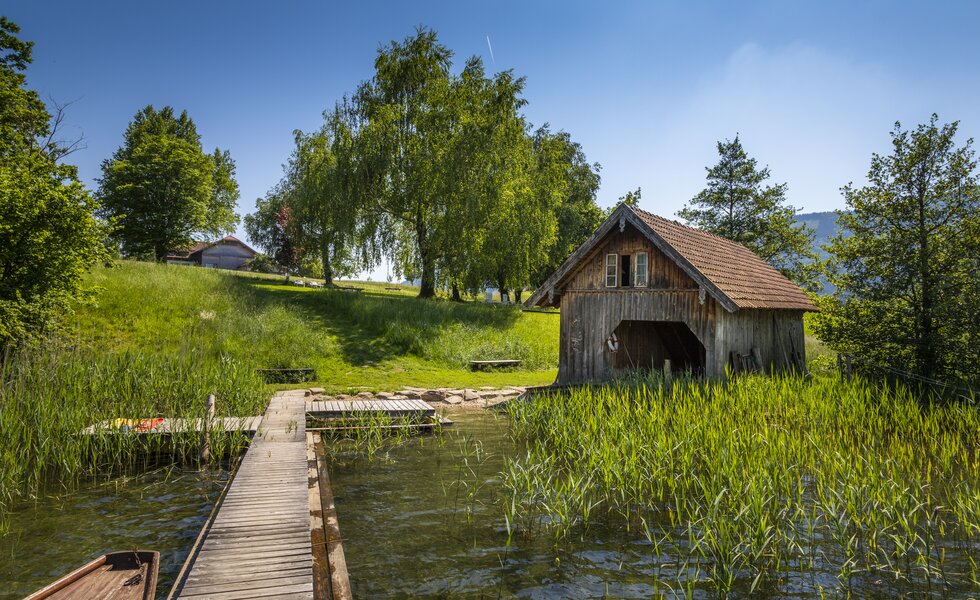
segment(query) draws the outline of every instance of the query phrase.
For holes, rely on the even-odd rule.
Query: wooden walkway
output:
[[[249,598],[276,599],[314,599],[314,591],[307,441],[305,430],[306,400],[302,391],[277,393],[272,399],[249,449],[219,506],[217,515],[203,531],[182,570],[170,598],[229,600]]]
[[[94,434],[98,432],[118,432],[122,430],[131,431],[138,434],[176,434],[194,432],[201,432],[204,419],[166,418],[161,419],[119,419],[115,421],[107,421],[90,426],[83,430],[83,434]],[[253,432],[257,431],[262,420],[262,416],[250,417],[218,417],[209,421],[211,431],[224,431]]]
[[[432,406],[421,400],[335,400],[310,402],[307,411],[316,417],[357,416],[369,413],[383,413],[393,417],[417,416],[430,417],[435,416],[436,412]]]

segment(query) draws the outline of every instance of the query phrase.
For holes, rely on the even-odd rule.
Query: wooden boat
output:
[[[25,600],[55,599],[60,600],[153,600],[155,596],[159,563],[159,553],[154,551],[128,551],[106,554],[77,569],[29,596]]]

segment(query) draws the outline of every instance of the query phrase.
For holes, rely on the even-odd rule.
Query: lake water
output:
[[[517,451],[509,437],[506,418],[477,414],[451,415],[456,424],[445,431],[441,442],[433,437],[416,439],[388,450],[387,457],[371,459],[340,457],[331,470],[331,480],[354,597],[361,598],[413,597],[648,598],[656,592],[657,557],[653,556],[645,537],[591,529],[588,539],[564,541],[556,546],[548,533],[529,540],[515,537],[508,548],[508,534],[500,507],[499,474],[503,467],[503,456]]]
[[[330,473],[352,588],[356,598],[620,598],[683,597],[688,590],[694,598],[716,598],[719,594],[704,576],[678,563],[677,557],[657,553],[642,531],[627,531],[620,519],[593,525],[558,542],[546,527],[532,536],[513,535],[509,547],[500,476],[506,456],[520,456],[522,452],[509,437],[507,418],[481,414],[451,415],[456,424],[439,437],[421,437],[394,446],[373,460],[339,452]],[[959,542],[944,543],[951,580],[944,585],[919,579],[912,582],[883,573],[856,573],[851,580],[852,595],[865,598],[976,597],[978,590],[970,580],[970,569],[956,549]],[[836,597],[841,592],[837,566],[809,568],[792,559],[775,579],[764,580],[752,591],[753,573],[740,573],[731,597],[800,598]],[[817,550],[836,564],[839,549],[829,541]]]
[[[0,538],[0,599],[19,599],[106,552],[140,548],[159,551],[161,556],[157,593],[158,597],[165,597],[227,480],[227,469],[200,471],[194,469],[166,468],[138,476],[86,482],[61,495],[50,494],[30,503],[21,503],[10,516],[10,532]]]

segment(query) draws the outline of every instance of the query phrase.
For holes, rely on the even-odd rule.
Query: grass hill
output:
[[[90,282],[99,288],[93,303],[77,310],[77,322],[81,337],[109,349],[148,352],[173,351],[193,341],[202,361],[233,359],[255,369],[313,367],[317,372],[316,384],[334,391],[394,390],[406,385],[437,386],[533,385],[553,382],[557,365],[558,315],[522,312],[516,307],[490,306],[480,302],[425,301],[414,298],[418,290],[402,285],[344,282],[344,286],[362,288],[358,291],[296,287],[279,277],[126,261],[93,272]],[[467,368],[471,359],[522,359],[520,371],[475,373]]]

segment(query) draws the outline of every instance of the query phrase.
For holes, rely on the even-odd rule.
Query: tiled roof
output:
[[[240,245],[255,255],[258,253],[233,235],[229,235],[216,242],[200,241],[194,242],[190,247],[170,252],[167,258],[187,258],[193,254],[222,243],[232,243]]]
[[[817,310],[809,298],[799,287],[743,245],[689,226],[631,207],[637,216],[660,236],[697,270],[716,286],[741,309],[772,309]]]

